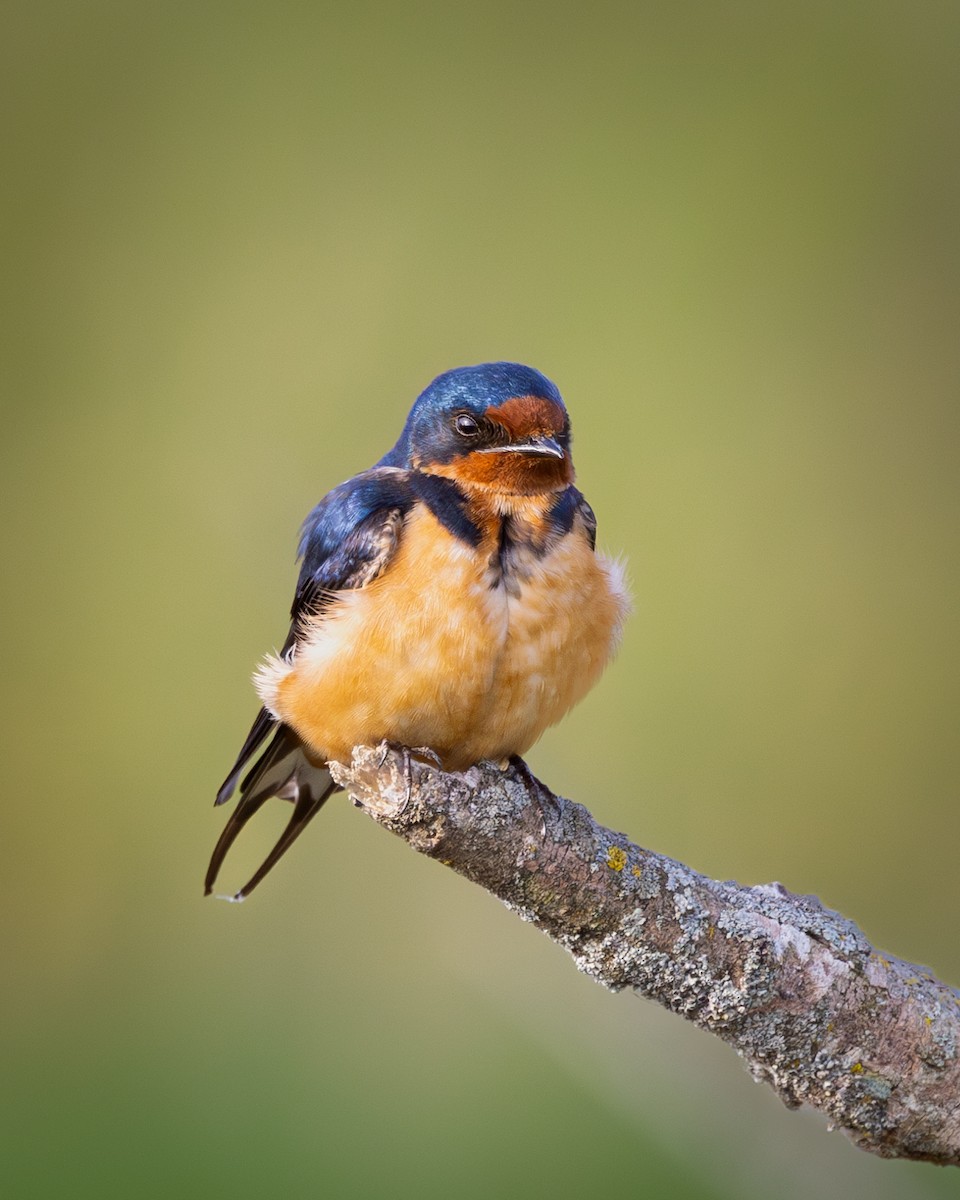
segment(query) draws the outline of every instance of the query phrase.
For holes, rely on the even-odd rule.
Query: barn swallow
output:
[[[238,802],[213,852],[204,887],[209,895],[226,853],[243,826],[271,796],[294,803],[289,823],[262,865],[234,898],[243,899],[262,880],[336,789],[327,763],[350,761],[353,747],[389,742],[410,748],[427,748],[445,770],[462,770],[483,759],[501,761],[524,753],[591,688],[616,649],[629,604],[621,566],[595,551],[596,519],[574,482],[569,417],[557,387],[533,368],[501,361],[453,370],[437,377],[416,400],[395,446],[374,465],[330,491],[305,519],[299,547],[302,563],[291,612],[291,629],[280,651],[267,656],[253,677],[262,707],[216,799],[217,806],[229,800],[245,770]]]

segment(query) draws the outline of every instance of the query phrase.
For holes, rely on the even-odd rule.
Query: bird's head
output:
[[[558,389],[538,371],[519,364],[499,362],[455,369],[440,375],[420,394],[410,413],[399,442],[383,462],[452,478],[462,484],[509,495],[535,495],[561,490],[573,481],[574,472],[570,450],[571,436],[569,419]]]

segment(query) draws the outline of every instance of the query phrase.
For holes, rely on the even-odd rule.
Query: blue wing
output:
[[[381,572],[396,552],[404,517],[417,499],[407,472],[377,467],[344,483],[324,497],[304,522],[299,549],[302,565],[291,611],[291,627],[281,653],[292,654],[302,636],[304,618],[322,611],[333,595],[340,591],[364,586]],[[213,851],[205,881],[205,894],[209,894],[229,848],[245,824],[271,796],[294,801],[294,811],[280,839],[251,880],[235,895],[238,899],[248,894],[275,864],[337,787],[324,764],[312,756],[294,731],[261,708],[234,765],[218,792],[215,803],[220,806],[230,798],[247,764],[272,732],[272,739],[240,783],[240,799]]]
[[[416,495],[407,472],[392,469],[374,468],[355,477],[331,491],[307,517],[302,528],[299,550],[302,564],[291,612],[291,628],[282,653],[288,652],[300,639],[303,617],[320,612],[335,592],[364,586],[381,573],[392,557],[398,545],[403,518],[416,501]]]

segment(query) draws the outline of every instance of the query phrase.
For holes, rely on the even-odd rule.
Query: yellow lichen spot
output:
[[[708,926],[706,935],[708,940],[712,940],[715,935],[715,928],[712,924]]]
[[[851,1073],[856,1074],[862,1074],[864,1069],[862,1063],[858,1061],[853,1064],[850,1069]]]
[[[642,870],[640,866],[635,865],[631,871],[632,875],[639,878],[642,874]],[[960,1003],[960,1000],[957,1001]]]
[[[932,1025],[934,1019],[930,1016],[926,1016],[925,1015],[924,1020],[927,1025]]]
[[[608,851],[607,862],[607,866],[613,870],[618,872],[622,871],[627,862],[627,854],[622,848],[614,846]]]

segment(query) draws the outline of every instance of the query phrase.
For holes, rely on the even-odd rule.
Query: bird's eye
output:
[[[466,438],[472,438],[477,436],[480,431],[480,426],[478,421],[473,417],[467,414],[459,414],[455,420],[455,426],[457,433]]]

